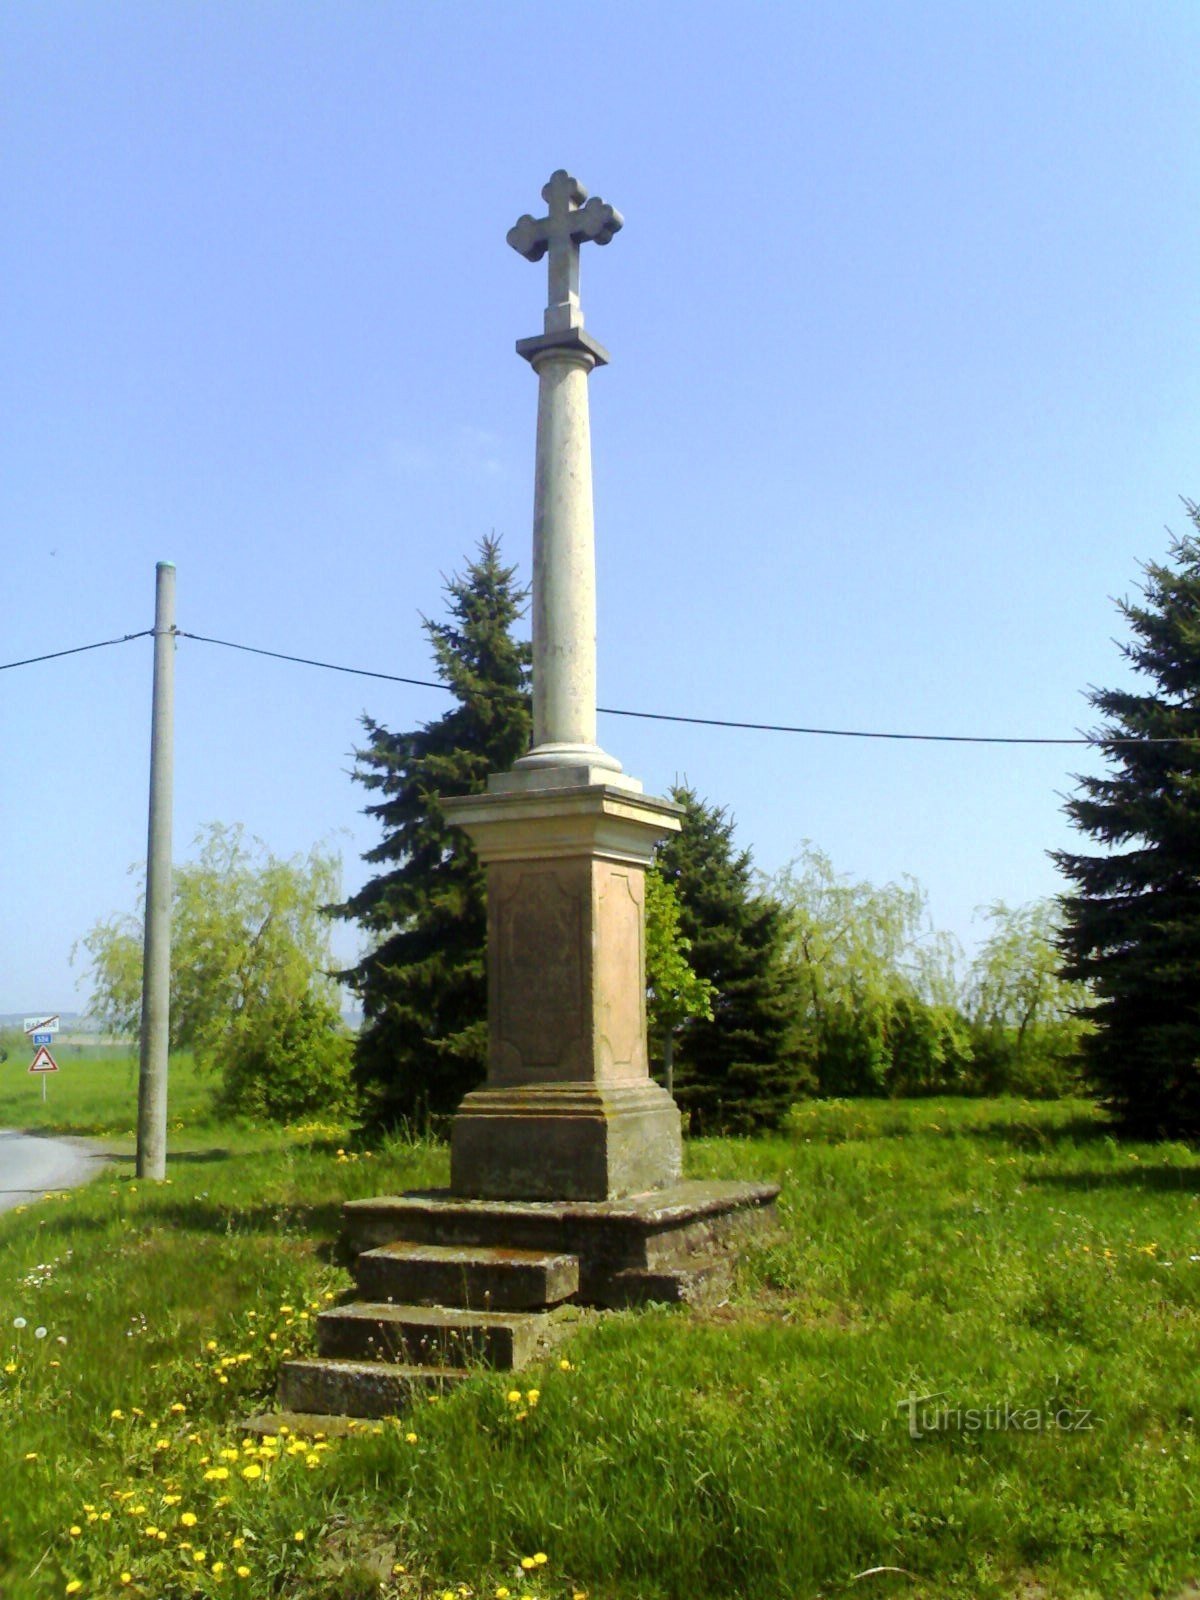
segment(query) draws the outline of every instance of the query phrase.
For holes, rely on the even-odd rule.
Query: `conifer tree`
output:
[[[399,735],[364,716],[369,743],[356,753],[355,778],[377,797],[364,811],[381,823],[385,837],[363,858],[382,870],[332,914],[359,923],[372,945],[358,965],[340,975],[360,997],[365,1018],[356,1046],[354,1069],[364,1126],[374,1131],[406,1123],[423,1126],[454,1111],[463,1095],[483,1079],[486,1060],[486,906],[484,873],[465,834],[447,823],[440,799],[483,791],[490,773],[507,769],[529,748],[529,645],[513,638],[512,628],[524,609],[526,593],[515,586],[515,568],[501,564],[498,539],[486,538],[465,573],[446,582],[449,621],[422,620],[441,677],[457,703],[439,719]]]
[[[665,881],[675,890],[680,906],[680,925],[691,946],[690,961],[695,973],[713,986],[712,1018],[694,1017],[681,1031],[677,1052],[676,1098],[691,1115],[694,1132],[745,1132],[777,1125],[792,1102],[811,1085],[811,1073],[799,1027],[797,994],[788,969],[784,939],[784,912],[777,901],[754,888],[750,853],[733,844],[734,824],[723,809],[702,802],[691,788],[676,785],[671,795],[684,809],[682,831],[661,844],[656,859]]]
[[[1064,898],[1067,975],[1091,983],[1098,1001],[1089,1014],[1096,1028],[1085,1043],[1085,1063],[1108,1108],[1127,1130],[1144,1136],[1200,1137],[1200,775],[1200,507],[1184,501],[1195,531],[1173,541],[1170,565],[1147,563],[1141,604],[1123,600],[1118,607],[1134,635],[1121,651],[1147,685],[1145,691],[1092,691],[1089,702],[1107,721],[1096,738],[1112,770],[1105,777],[1081,777],[1067,810],[1075,824],[1105,848],[1096,856],[1056,851],[1054,859],[1076,888]]]

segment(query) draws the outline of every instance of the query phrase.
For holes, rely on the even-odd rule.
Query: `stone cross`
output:
[[[541,192],[549,207],[549,215],[539,220],[525,213],[507,234],[508,244],[534,263],[549,253],[549,291],[543,326],[546,333],[563,332],[584,326],[579,301],[579,246],[588,239],[604,246],[623,225],[622,215],[597,197],[588,198],[586,189],[562,168],[554,172]]]

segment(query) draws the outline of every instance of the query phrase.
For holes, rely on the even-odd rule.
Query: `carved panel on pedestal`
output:
[[[644,878],[641,871],[608,867],[598,887],[597,910],[596,992],[600,1067],[624,1069],[625,1074],[639,1074],[648,1071],[645,1037]]]
[[[583,1002],[584,967],[582,886],[555,871],[522,871],[510,892],[501,899],[496,916],[495,958],[497,967],[498,1033],[506,1065],[529,1069],[555,1069],[576,1054],[578,1042],[584,1031]]]

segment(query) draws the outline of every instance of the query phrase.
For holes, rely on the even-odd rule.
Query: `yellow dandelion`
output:
[[[418,1443],[418,1435],[414,1432],[409,1431],[405,1436],[406,1443],[412,1445]]]
[[[306,1466],[310,1469],[315,1468],[320,1465],[320,1456],[311,1453],[306,1456]]]
[[[17,1363],[10,1361],[5,1364],[4,1370],[6,1374],[13,1375],[17,1370]]]
[[[174,1402],[170,1407],[170,1411],[175,1414],[183,1414],[186,1410],[186,1406],[180,1402]]]
[[[567,1372],[573,1370],[573,1365],[568,1359],[564,1358],[559,1361],[559,1369],[564,1372]]]
[[[205,1345],[205,1350],[209,1352],[213,1352],[217,1350],[218,1346],[216,1339],[209,1339]]]
[[[79,1537],[82,1532],[82,1528],[78,1525],[71,1525],[69,1529],[69,1533],[71,1537]]]
[[[198,1520],[196,1514],[190,1511],[184,1511],[181,1515],[179,1520],[182,1526],[189,1528],[194,1527]]]
[[[128,1571],[123,1571],[120,1575],[120,1582],[124,1585],[128,1585],[132,1580],[132,1574]]]
[[[244,1547],[245,1541],[244,1537],[239,1536],[232,1541],[232,1549],[239,1550]]]
[[[193,1552],[192,1560],[197,1564],[202,1564],[206,1562],[208,1553],[204,1550],[197,1550]]]
[[[524,1557],[521,1561],[522,1570],[529,1571],[535,1569],[536,1563],[532,1557]]]
[[[400,1563],[394,1563],[392,1569],[393,1575],[400,1575],[406,1573],[406,1567]]]
[[[114,1409],[110,1414],[110,1419],[115,1421],[124,1420],[124,1412],[120,1409]]]
[[[508,1600],[510,1592],[506,1586],[500,1586],[495,1591],[495,1600]]]
[[[533,1559],[535,1565],[541,1566],[548,1562],[548,1556],[543,1552],[535,1552]]]
[[[293,1536],[295,1542],[302,1543],[305,1539],[305,1532],[302,1530],[296,1530]]]
[[[522,1398],[522,1393],[518,1390],[514,1389],[507,1392],[506,1397],[506,1401],[511,1404],[519,1404]]]
[[[242,1468],[242,1475],[245,1479],[252,1480],[256,1479],[262,1476],[262,1467],[256,1463],[252,1463]]]
[[[66,1584],[65,1589],[66,1595],[72,1595],[78,1592],[82,1587],[82,1580],[76,1579],[72,1579]]]
[[[229,1471],[228,1467],[222,1466],[216,1466],[208,1469],[204,1474],[205,1481],[220,1481],[228,1479],[229,1475]]]
[[[540,1391],[537,1389],[532,1389],[527,1392],[526,1398],[529,1406],[536,1406],[540,1398]]]
[[[243,1565],[239,1565],[236,1569],[236,1575],[240,1578],[247,1578],[250,1574],[250,1567]]]

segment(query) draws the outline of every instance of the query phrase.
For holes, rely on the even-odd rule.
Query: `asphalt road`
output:
[[[0,1130],[0,1211],[31,1201],[43,1192],[76,1186],[91,1177],[104,1157],[79,1143],[22,1134],[13,1130]]]

